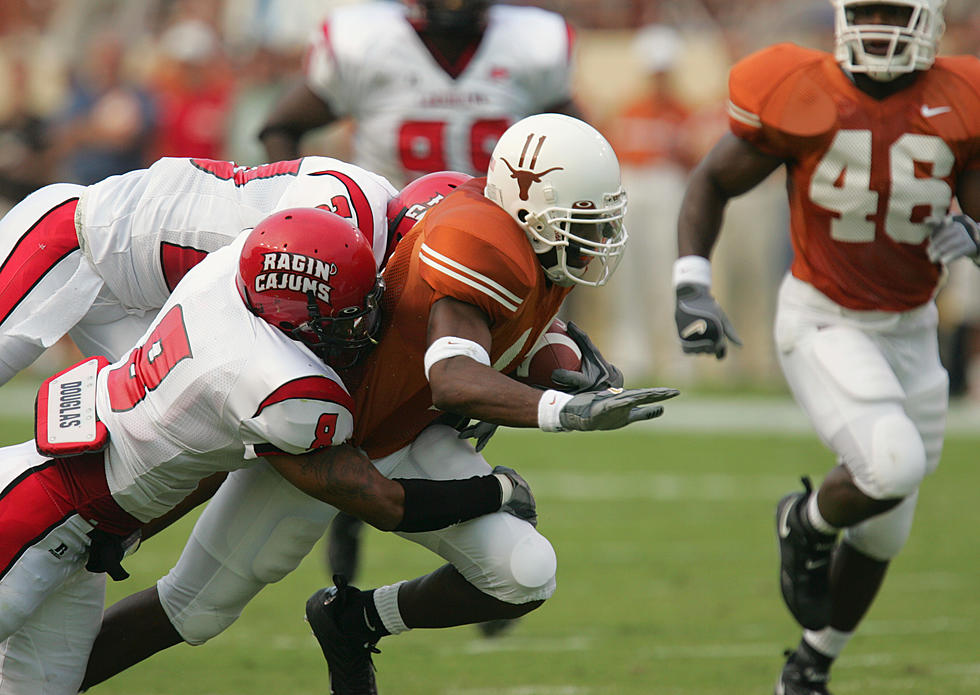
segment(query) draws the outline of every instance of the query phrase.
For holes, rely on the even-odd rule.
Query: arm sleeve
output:
[[[240,433],[246,446],[246,460],[270,454],[300,454],[347,441],[353,432],[353,400],[340,384],[324,376],[310,376],[287,383],[270,393],[259,406],[254,415],[241,423]]]

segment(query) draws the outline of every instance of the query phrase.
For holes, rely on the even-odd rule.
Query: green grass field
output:
[[[549,435],[538,432],[501,432],[488,449],[488,459],[518,468],[535,488],[541,518],[539,529],[554,542],[559,558],[559,587],[555,596],[503,638],[484,641],[471,627],[409,633],[382,641],[376,661],[382,692],[391,695],[692,695],[769,694],[782,662],[782,649],[795,645],[799,634],[778,595],[772,513],[776,501],[807,472],[818,478],[831,464],[830,456],[810,434],[713,434],[670,431],[664,419],[616,433]],[[959,435],[949,437],[941,469],[924,484],[916,527],[863,628],[837,665],[831,685],[835,695],[974,695],[980,691],[980,617],[976,491],[980,486],[976,452],[980,439]],[[266,589],[229,630],[203,647],[179,646],[90,691],[99,695],[151,695],[196,693],[211,695],[323,695],[327,669],[301,615],[306,597],[326,581],[320,548],[287,579]],[[361,587],[417,576],[441,564],[439,559],[399,538],[372,531],[368,536]],[[127,562],[132,579],[110,584],[109,602],[148,585],[171,566],[191,525],[188,519],[152,540]],[[28,421],[0,421],[0,443],[12,443],[31,436]]]

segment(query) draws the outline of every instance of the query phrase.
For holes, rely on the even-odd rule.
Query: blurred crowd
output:
[[[595,335],[611,358],[637,380],[654,379],[684,385],[698,380],[744,386],[781,385],[770,337],[776,286],[789,261],[783,182],[774,180],[734,202],[725,221],[739,230],[725,233],[715,255],[716,292],[746,343],[723,364],[682,357],[674,334],[670,266],[677,253],[673,227],[688,172],[726,128],[726,73],[735,60],[770,43],[787,41],[831,51],[834,18],[828,0],[691,0],[677,3],[656,0],[508,0],[513,4],[537,5],[563,13],[578,31],[576,97],[589,120],[607,135],[621,159],[630,202],[631,250],[610,285],[569,307],[569,313]],[[86,184],[145,165],[163,156],[199,156],[252,165],[266,160],[256,135],[272,105],[300,70],[307,38],[327,11],[356,0],[5,0],[0,5],[0,213],[43,184],[56,181]],[[955,395],[980,389],[980,335],[980,274],[954,265],[949,288],[941,297],[946,361]],[[943,53],[980,52],[980,6],[973,0],[949,0]],[[342,125],[304,140],[304,153],[346,157],[348,130]]]

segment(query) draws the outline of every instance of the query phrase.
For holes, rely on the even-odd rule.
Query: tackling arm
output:
[[[959,179],[957,186],[956,196],[959,204],[964,213],[968,215],[974,220],[980,220],[980,169],[974,169],[965,172]]]
[[[303,82],[296,82],[277,103],[269,115],[258,136],[265,148],[269,161],[280,161],[294,159],[300,155],[300,142],[304,134],[313,129],[333,123],[337,118],[329,106]]]

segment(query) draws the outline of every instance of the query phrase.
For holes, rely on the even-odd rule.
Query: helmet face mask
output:
[[[835,56],[842,67],[850,73],[865,74],[878,81],[887,82],[917,70],[927,70],[932,66],[945,25],[942,14],[947,0],[889,0],[885,2],[875,2],[867,0],[831,0],[835,13]]]
[[[600,286],[607,281],[619,263],[628,237],[623,221],[626,207],[626,195],[621,185],[618,160],[609,144],[594,128],[577,119],[557,114],[542,114],[526,118],[512,126],[502,135],[493,152],[487,178],[486,196],[505,209],[525,232],[549,280],[561,286],[581,285]]]
[[[374,257],[367,239],[347,220],[325,210],[313,208],[297,208],[277,212],[264,219],[249,233],[240,255],[236,283],[241,297],[251,312],[293,339],[303,343],[321,359],[335,369],[350,367],[359,361],[376,342],[381,323],[380,302],[384,286],[376,270]]]

